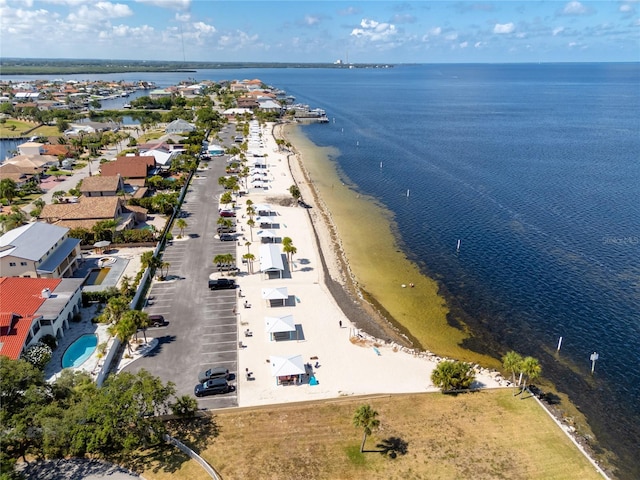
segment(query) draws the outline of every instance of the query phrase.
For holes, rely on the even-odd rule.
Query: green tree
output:
[[[255,261],[255,257],[253,254],[249,253],[245,254],[244,254],[242,258],[243,258],[247,261],[249,273],[253,274],[253,262]]]
[[[355,427],[363,427],[363,437],[360,449],[360,453],[364,452],[364,447],[367,436],[371,434],[373,430],[377,428],[380,422],[377,418],[378,412],[372,409],[370,405],[366,404],[360,406],[356,411],[353,418],[353,423]]]
[[[5,179],[0,180],[0,198],[6,198],[10,205],[13,199],[17,196],[18,192],[18,188],[16,183],[13,179],[7,178],[3,178]]]
[[[515,376],[521,371],[521,366],[523,359],[521,355],[514,351],[510,351],[502,357],[502,363],[504,368],[512,374],[512,382],[514,389],[514,397],[517,392],[517,388]]]
[[[112,297],[108,300],[103,312],[102,315],[106,323],[115,324],[118,322],[125,312],[129,310],[129,301],[126,297],[119,295]]]
[[[129,315],[123,314],[120,318],[117,323],[111,325],[107,330],[109,334],[117,338],[121,343],[125,345],[129,353],[131,353],[130,339],[137,331],[137,327],[133,318]]]
[[[437,367],[432,371],[431,379],[434,385],[442,389],[443,392],[460,390],[469,388],[475,379],[475,376],[471,365],[463,362],[446,360],[439,363]]]
[[[542,369],[537,359],[530,356],[526,356],[522,361],[520,366],[521,370],[525,377],[522,387],[522,394],[527,388],[527,379],[530,383],[540,376]]]
[[[11,213],[3,215],[0,215],[0,225],[2,225],[2,230],[5,232],[21,226],[27,223],[27,217],[25,212],[20,209],[16,204],[11,207]]]
[[[224,272],[223,265],[230,265],[235,262],[235,258],[232,254],[229,253],[225,254],[219,254],[214,257],[213,262],[217,267],[220,272],[221,270],[224,276]]]
[[[176,224],[177,227],[180,231],[180,238],[182,237],[184,233],[184,229],[188,227],[188,226],[187,222],[182,218],[178,218],[180,219],[177,219]]]
[[[174,403],[170,405],[171,410],[174,415],[185,418],[189,418],[194,417],[198,409],[198,405],[196,399],[189,395],[183,395],[178,397]]]
[[[283,252],[285,252],[286,253],[289,264],[292,264],[292,261],[293,255],[297,253],[297,249],[293,244],[292,239],[289,237],[284,237],[282,241],[283,248]]]
[[[289,191],[293,198],[297,201],[301,198],[301,193],[299,188],[297,185],[293,185],[289,187]]]
[[[125,318],[129,319],[135,324],[136,328],[136,337],[137,335],[137,330],[141,329],[143,333],[144,342],[147,343],[146,333],[146,329],[152,324],[147,313],[139,310],[129,310],[124,313],[121,320]]]

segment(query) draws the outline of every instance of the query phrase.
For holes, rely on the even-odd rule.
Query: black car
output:
[[[164,315],[149,315],[149,320],[152,327],[159,327],[166,326],[168,323],[163,316]]]
[[[236,238],[235,235],[227,233],[223,233],[225,234],[220,234],[219,239],[220,237],[220,241],[235,241]]]
[[[218,279],[210,279],[208,283],[210,291],[211,290],[228,289],[232,289],[236,287],[235,280],[226,278],[220,278]]]
[[[205,371],[199,372],[198,379],[200,383],[207,382],[205,381],[219,378],[227,380],[230,378],[229,370],[223,367],[213,367]]]
[[[200,397],[209,395],[222,394],[231,392],[235,390],[234,386],[228,384],[226,379],[222,378],[215,378],[202,383],[197,384],[194,388],[194,394],[196,397]]]

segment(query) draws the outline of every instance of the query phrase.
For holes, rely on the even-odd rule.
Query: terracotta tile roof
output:
[[[119,157],[114,161],[101,164],[101,174],[105,176],[114,176],[119,174],[123,179],[130,178],[146,178],[149,168],[155,167],[155,158],[152,156],[132,156],[130,157]]]
[[[121,186],[121,177],[117,175],[113,176],[100,175],[98,176],[85,177],[83,180],[80,191],[83,192],[117,192]]]
[[[66,145],[57,144],[46,144],[42,146],[43,154],[45,155],[49,155],[57,157],[58,155],[71,156],[70,147]]]
[[[86,197],[82,196],[77,203],[69,203],[49,204],[44,206],[42,210],[39,218],[45,220],[49,223],[55,223],[62,226],[61,221],[88,220],[92,220],[94,225],[97,221],[109,219],[115,219],[119,208],[120,198],[116,196],[106,197]]]
[[[53,293],[63,279],[7,277],[0,277],[0,354],[16,360],[20,355],[33,320],[37,318],[35,314],[46,300],[41,295],[43,289],[49,288]]]

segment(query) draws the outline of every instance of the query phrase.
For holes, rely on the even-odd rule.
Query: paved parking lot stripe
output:
[[[201,354],[206,355],[218,355],[224,353],[236,353],[237,351],[237,349],[232,349],[234,350],[220,350],[213,352],[200,352]]]

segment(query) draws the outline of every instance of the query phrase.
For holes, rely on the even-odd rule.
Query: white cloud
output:
[[[445,39],[449,41],[453,41],[457,39],[458,38],[458,34],[456,32],[452,32],[452,33],[446,35],[445,38]]]
[[[136,2],[163,8],[178,10],[188,10],[191,4],[191,0],[135,0]]]
[[[510,22],[511,23],[501,24],[495,24],[493,31],[493,33],[500,34],[508,34],[512,33],[515,29],[515,27],[514,23]]]
[[[354,28],[350,35],[359,38],[367,39],[374,42],[381,41],[386,41],[394,37],[397,33],[395,25],[383,22],[378,22],[367,18],[361,20],[360,25],[363,28]]]
[[[459,45],[460,48],[467,48],[468,46],[468,42],[466,41],[462,42]]]
[[[104,38],[118,37],[123,38],[129,39],[134,38],[139,38],[150,37],[154,32],[154,28],[146,25],[136,27],[132,27],[125,25],[120,25],[116,26],[113,26],[111,30],[100,31],[99,37]]]
[[[320,23],[321,19],[319,16],[313,15],[305,15],[303,23],[306,25],[310,26],[314,26]]]
[[[193,28],[200,34],[211,34],[216,32],[216,28],[212,25],[207,24],[203,22],[197,22],[193,24]]]
[[[554,36],[556,36],[562,33],[565,29],[564,27],[557,27],[553,29],[552,34]]]
[[[485,42],[484,42],[479,41],[474,44],[474,48],[483,48],[481,47],[485,45]]]
[[[592,10],[578,1],[571,1],[566,4],[562,10],[560,14],[567,15],[586,15],[592,13]]]
[[[174,18],[175,18],[176,21],[181,22],[188,22],[191,20],[191,16],[190,13],[186,12],[188,13],[176,13]]]
[[[442,32],[442,28],[440,27],[434,27],[429,30],[428,34],[433,36],[437,36],[441,34]]]
[[[121,18],[133,15],[133,12],[128,5],[122,4],[116,4],[108,2],[97,2],[91,6],[83,5],[74,12],[68,15],[69,22],[79,24],[94,24],[104,22],[114,18]]]

